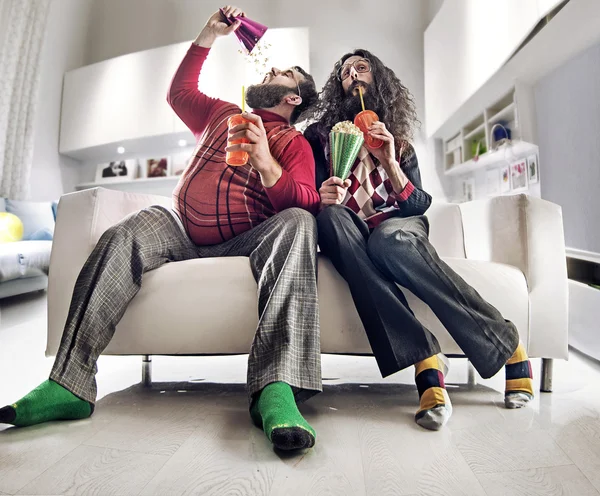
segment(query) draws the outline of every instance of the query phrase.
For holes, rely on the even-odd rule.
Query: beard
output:
[[[284,97],[293,94],[295,95],[294,89],[283,85],[271,84],[258,84],[249,86],[246,93],[246,103],[253,109],[263,109],[275,107],[281,103]]]
[[[363,89],[363,98],[366,109],[372,110],[379,114],[379,109],[375,109],[376,101],[371,95],[373,89],[372,85],[358,81],[354,81],[345,93],[345,97],[341,103],[341,111],[343,119],[353,121],[356,115],[362,111],[362,107],[359,94],[356,88],[360,85]],[[353,93],[356,89],[356,95]]]

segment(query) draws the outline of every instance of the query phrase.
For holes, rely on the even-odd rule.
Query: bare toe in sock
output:
[[[441,429],[448,421],[452,413],[452,407],[449,405],[439,405],[431,409],[420,412],[415,417],[417,424],[429,430],[437,431]]]
[[[509,409],[516,409],[521,408],[525,406],[532,400],[533,396],[525,392],[510,392],[505,394],[505,407]]]

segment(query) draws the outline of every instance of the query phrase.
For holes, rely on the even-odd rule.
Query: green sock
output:
[[[311,448],[315,443],[316,434],[314,430],[302,416],[297,407],[292,389],[286,382],[276,382],[268,385],[259,393],[259,397],[254,402],[251,409],[251,416],[254,422],[258,427],[262,427],[267,437],[276,448],[283,450],[293,450]]]
[[[28,426],[54,420],[75,420],[89,417],[93,411],[93,404],[79,398],[57,383],[51,380],[47,380],[14,404],[0,409],[0,423],[5,423],[17,426]]]

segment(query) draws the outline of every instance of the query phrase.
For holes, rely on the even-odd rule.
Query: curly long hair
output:
[[[353,56],[358,56],[369,59],[374,82],[370,85],[373,90],[367,93],[370,108],[376,112],[382,121],[395,138],[396,150],[411,149],[403,145],[413,142],[414,132],[420,125],[413,96],[391,69],[384,65],[380,59],[370,52],[364,49],[357,49],[353,52],[345,54],[335,65],[333,70],[319,95],[319,100],[302,115],[302,119],[307,119],[319,122],[329,129],[337,123],[348,118],[344,111],[343,102],[346,97],[342,84],[338,76],[339,71],[347,59]]]

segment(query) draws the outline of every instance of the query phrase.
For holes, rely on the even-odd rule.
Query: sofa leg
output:
[[[149,355],[142,355],[142,385],[145,387],[152,387],[152,357]]]
[[[543,358],[542,359],[540,389],[541,392],[552,392],[552,387],[553,365],[553,359]]]
[[[477,381],[475,371],[475,369],[472,363],[468,359],[468,376],[467,383],[469,387],[473,387],[477,385]]]

